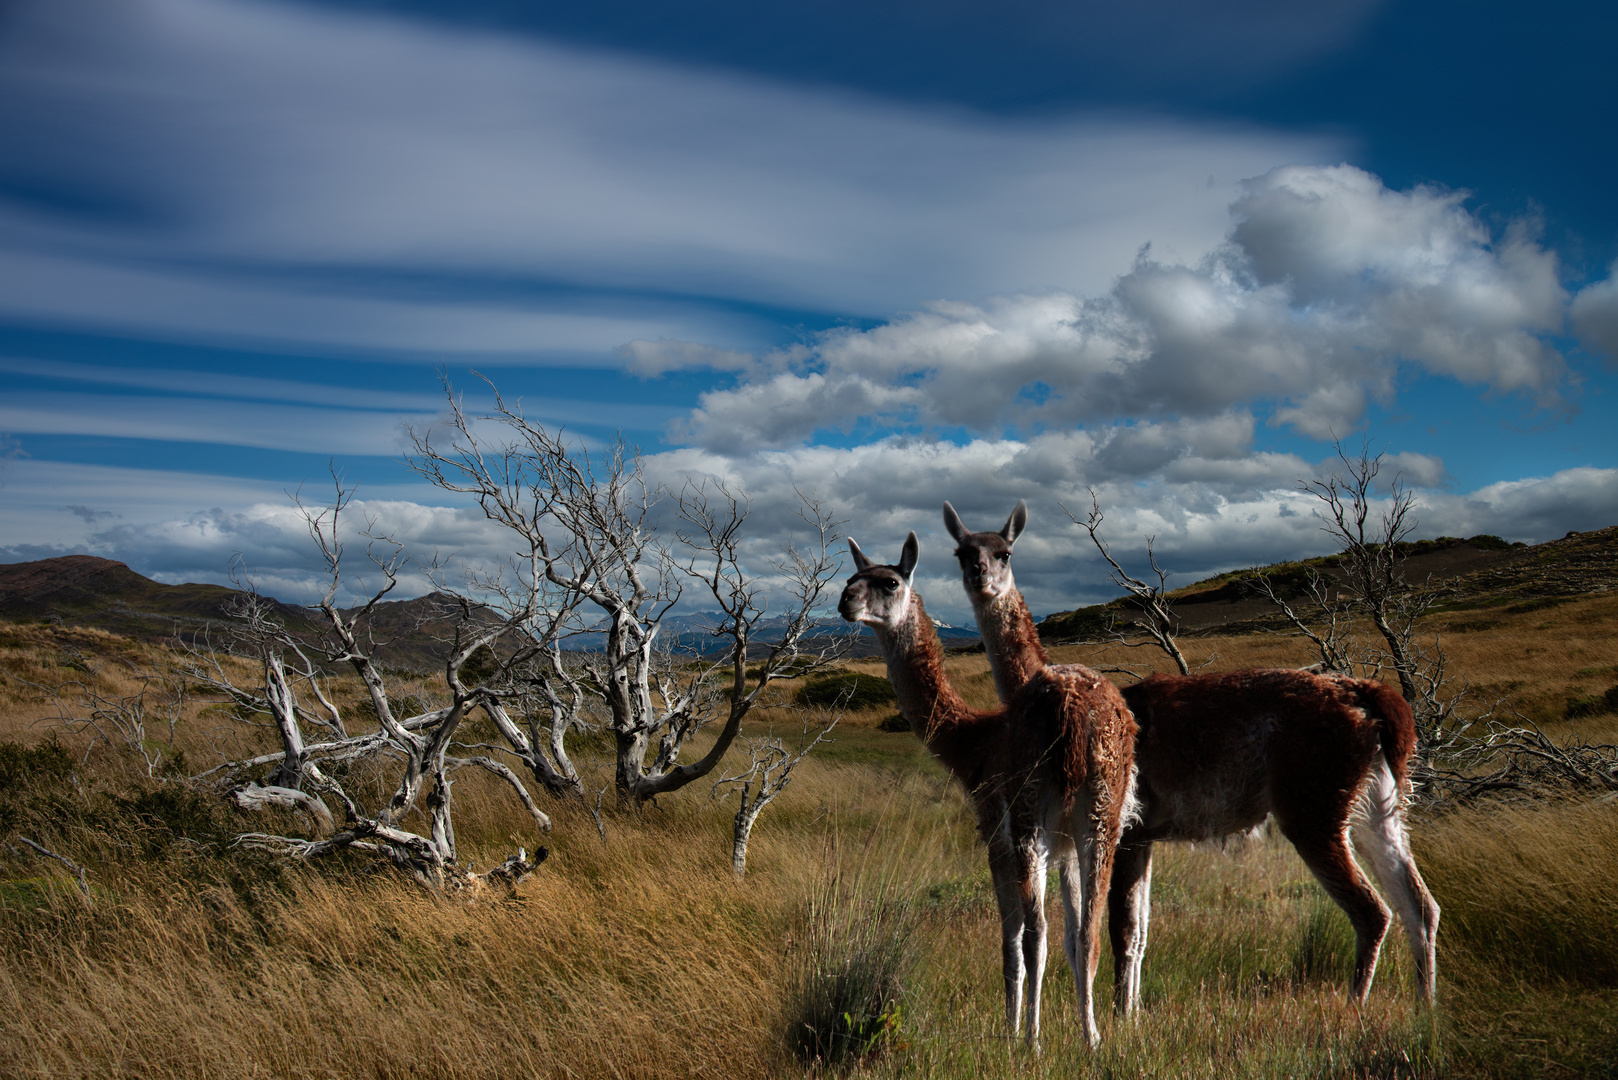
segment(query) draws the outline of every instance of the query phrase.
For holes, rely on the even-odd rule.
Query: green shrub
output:
[[[1565,718],[1571,720],[1618,712],[1618,684],[1599,695],[1593,695],[1571,699],[1567,703],[1564,713]]]
[[[144,790],[134,790],[131,794],[110,796],[102,813],[106,824],[114,828],[131,823],[137,825],[150,854],[156,854],[176,840],[183,840],[224,852],[235,838],[235,831],[221,800],[178,783],[166,783]]]
[[[1468,543],[1477,548],[1485,550],[1508,550],[1514,545],[1498,536],[1490,534],[1479,534],[1468,539]]]
[[[858,875],[851,880],[836,875],[810,901],[806,957],[797,979],[788,1012],[787,1039],[791,1051],[804,1062],[837,1065],[865,1059],[899,1040],[903,1020],[904,989],[910,963],[910,941],[916,922],[911,907],[887,882],[871,884]]]
[[[11,741],[0,741],[0,789],[12,791],[25,786],[54,784],[66,780],[74,769],[74,759],[55,737],[30,747]]]
[[[854,711],[895,704],[897,699],[891,684],[886,678],[854,672],[842,672],[810,680],[797,691],[796,700],[800,705],[833,707],[841,706]]]

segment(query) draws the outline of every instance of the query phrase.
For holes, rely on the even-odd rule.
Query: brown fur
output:
[[[1017,687],[1026,683],[1038,672],[1049,665],[1049,658],[1021,593],[1014,590],[988,601],[981,609],[973,608],[998,691],[1001,681],[1006,684],[1006,697]]]
[[[870,623],[881,644],[902,711],[913,730],[967,790],[988,852],[1002,920],[1003,969],[1009,1026],[1017,1030],[1023,983],[1028,983],[1027,1026],[1029,1041],[1037,1042],[1046,928],[1043,899],[1047,857],[1054,853],[1060,864],[1068,927],[1065,943],[1089,1037],[1097,1041],[1090,991],[1099,957],[1101,913],[1117,841],[1132,798],[1134,721],[1115,686],[1085,669],[1051,669],[1030,680],[1004,708],[984,711],[971,708],[956,693],[945,674],[941,646],[920,596],[909,589],[916,544],[912,533],[899,567],[872,565],[851,541],[861,571],[850,579],[838,607],[845,618]]]

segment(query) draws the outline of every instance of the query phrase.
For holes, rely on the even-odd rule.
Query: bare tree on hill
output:
[[[1452,684],[1439,632],[1422,628],[1422,620],[1445,595],[1428,580],[1413,581],[1406,572],[1407,542],[1416,527],[1414,494],[1399,475],[1393,477],[1379,506],[1375,491],[1385,462],[1385,453],[1371,454],[1367,445],[1351,457],[1339,442],[1333,444],[1342,467],[1327,479],[1301,482],[1300,489],[1319,499],[1322,528],[1341,547],[1336,559],[1337,574],[1330,580],[1306,566],[1308,605],[1302,614],[1280,594],[1270,576],[1256,570],[1249,581],[1320,654],[1316,668],[1376,676],[1391,670],[1416,719],[1422,757],[1427,760],[1454,741],[1470,723],[1459,716],[1468,691]],[[1354,635],[1355,616],[1370,623],[1381,643],[1361,643]]]
[[[497,395],[495,412],[471,418],[449,393],[448,442],[413,431],[410,466],[440,489],[474,496],[486,517],[514,540],[515,554],[495,567],[464,567],[455,582],[446,563],[428,567],[443,602],[437,620],[443,689],[427,708],[376,660],[375,609],[397,585],[403,556],[400,544],[366,526],[368,572],[376,583],[365,605],[345,611],[336,602],[346,583],[343,521],[352,493],[340,484],[332,505],[303,513],[328,570],[318,634],[294,633],[275,619],[268,604],[249,591],[224,640],[191,650],[187,675],[233,700],[242,712],[272,717],[282,748],[214,770],[241,776],[271,766],[266,782],[240,783],[233,792],[242,807],[277,805],[305,810],[328,835],[316,840],[254,835],[245,840],[312,856],[352,846],[384,852],[429,882],[440,883],[459,865],[452,812],[454,775],[469,766],[499,776],[542,830],[551,823],[529,792],[532,784],[556,797],[588,798],[566,740],[576,730],[604,725],[614,737],[614,782],[620,801],[631,806],[680,789],[715,770],[771,681],[832,662],[844,642],[809,634],[837,569],[836,523],[820,502],[804,496],[800,509],[810,543],[788,548],[765,582],[743,563],[747,497],[718,481],[690,482],[674,494],[648,483],[641,460],[618,442],[598,456],[568,445]],[[664,619],[692,586],[720,608],[706,648],[691,649],[661,638]],[[398,762],[397,779],[383,806],[368,811],[344,785],[335,767],[359,760]],[[337,664],[358,675],[375,729],[362,733],[329,692],[326,672]],[[485,715],[499,739],[473,744],[458,741],[464,720],[476,711]],[[252,658],[260,677],[246,684],[226,656]],[[758,633],[776,596],[785,600],[767,641]],[[569,643],[588,633],[605,639],[601,649],[572,652]],[[683,760],[694,735],[714,735],[700,757]],[[510,881],[533,868],[521,857],[499,872]],[[410,832],[404,823],[420,809],[428,818],[426,834]],[[675,519],[672,540],[660,529],[659,514]],[[346,823],[338,829],[328,799],[339,805]],[[484,439],[491,425],[505,441]]]
[[[1397,475],[1377,494],[1386,456],[1364,447],[1353,457],[1335,444],[1341,468],[1327,479],[1303,481],[1300,488],[1318,498],[1323,529],[1342,547],[1329,573],[1303,564],[1290,586],[1268,568],[1254,568],[1245,583],[1270,602],[1296,635],[1307,638],[1319,655],[1311,669],[1377,678],[1391,671],[1417,722],[1418,752],[1414,764],[1426,797],[1439,806],[1487,797],[1539,798],[1572,794],[1610,794],[1618,789],[1618,746],[1554,740],[1519,714],[1513,724],[1493,719],[1501,704],[1475,700],[1468,686],[1451,678],[1440,632],[1422,622],[1447,595],[1428,580],[1412,580],[1407,572],[1408,540],[1416,527],[1414,495]],[[1132,645],[1157,644],[1185,673],[1189,670],[1175,639],[1179,630],[1166,591],[1166,574],[1158,567],[1147,539],[1148,556],[1159,583],[1154,586],[1126,574],[1097,534],[1102,517],[1095,502],[1084,526],[1113,571],[1113,580],[1128,592],[1141,613],[1134,626],[1146,632],[1145,640],[1129,641],[1113,622],[1110,638]]]
[[[1302,591],[1291,595],[1262,569],[1255,569],[1246,580],[1249,587],[1269,600],[1298,636],[1306,637],[1320,655],[1313,668],[1374,677],[1391,670],[1416,718],[1424,758],[1453,742],[1476,717],[1464,721],[1459,714],[1467,692],[1450,685],[1446,658],[1437,632],[1422,629],[1421,620],[1443,596],[1429,581],[1411,581],[1407,575],[1405,542],[1416,527],[1414,494],[1397,475],[1387,486],[1386,498],[1378,502],[1376,491],[1386,458],[1365,448],[1352,457],[1336,442],[1341,469],[1324,480],[1303,480],[1301,489],[1319,499],[1322,527],[1341,547],[1335,576],[1304,566]],[[1151,538],[1146,539],[1148,559],[1158,580],[1155,585],[1129,575],[1111,554],[1098,530],[1104,518],[1092,490],[1092,507],[1087,519],[1070,518],[1085,529],[1111,569],[1111,579],[1128,593],[1137,614],[1121,627],[1115,619],[1107,640],[1132,646],[1155,645],[1170,657],[1183,675],[1192,670],[1176,641],[1180,628],[1167,593],[1166,574],[1157,563]],[[1370,623],[1380,641],[1373,645],[1355,636],[1355,619]],[[1129,628],[1144,634],[1144,639],[1130,639]]]

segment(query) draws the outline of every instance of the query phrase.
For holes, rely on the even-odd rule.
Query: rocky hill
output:
[[[0,617],[16,621],[47,621],[95,627],[146,641],[193,635],[209,623],[227,619],[230,604],[241,595],[237,590],[209,584],[164,585],[140,575],[121,562],[88,555],[75,555],[0,566]],[[309,613],[301,608],[276,603],[277,614],[293,626],[307,625]]]

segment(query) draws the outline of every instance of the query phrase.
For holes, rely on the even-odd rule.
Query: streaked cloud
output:
[[[1277,163],[1340,154],[1339,140],[1138,115],[1007,122],[954,109],[913,106],[497,36],[256,0],[34,0],[20,4],[0,48],[0,133],[15,163],[0,174],[0,273],[17,286],[0,297],[5,314],[210,338],[317,341],[350,348],[487,351],[606,350],[637,338],[756,343],[757,329],[744,315],[680,305],[681,297],[880,317],[935,297],[975,297],[1015,288],[1104,289],[1144,240],[1191,258],[1217,242],[1235,182]],[[405,270],[465,280],[447,297],[412,283],[406,296],[388,298],[386,274]],[[533,284],[530,299],[492,301],[476,283],[492,275]],[[587,317],[576,308],[592,290],[611,311]],[[646,316],[646,298],[665,298],[661,317]],[[362,289],[331,275],[336,268],[365,279]]]

